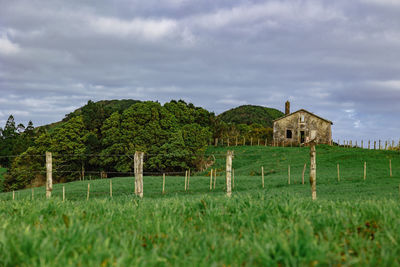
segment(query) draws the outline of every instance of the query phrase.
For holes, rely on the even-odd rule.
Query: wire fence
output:
[[[266,152],[260,158],[260,153],[241,151],[235,151],[232,169],[233,187],[234,192],[257,190],[264,188],[277,188],[288,186],[308,184],[309,162],[309,150],[302,148],[290,148],[278,150],[273,147],[268,147]],[[317,157],[320,161],[317,168],[318,184],[326,185],[350,182],[369,182],[373,183],[386,178],[400,178],[400,153],[394,151],[377,154],[354,153],[358,150],[341,149],[339,154],[331,151],[329,147],[321,147],[317,153]],[[190,170],[166,171],[159,169],[144,169],[142,173],[144,177],[144,195],[151,197],[160,197],[173,194],[217,192],[221,193],[226,191],[226,168],[225,164],[226,152],[205,153],[204,157],[213,157],[213,163],[204,170],[190,173]],[[125,171],[108,171],[106,176],[102,175],[103,170],[64,170],[53,163],[52,175],[63,177],[69,174],[79,174],[81,181],[77,183],[55,184],[52,193],[53,197],[72,200],[79,199],[86,195],[87,198],[131,196],[135,194],[135,170]],[[18,199],[18,197],[36,199],[45,198],[46,187],[37,187],[17,192],[11,192],[2,195],[0,199]],[[135,154],[62,154],[53,153],[53,159],[56,164],[57,158],[74,157],[81,155],[96,157],[122,157],[134,160]],[[20,170],[19,174],[41,174],[44,178],[48,172],[44,163],[40,169],[26,170]],[[41,158],[45,161],[45,155],[28,155]],[[167,155],[172,157],[179,154],[172,153]],[[161,154],[152,154],[156,156]]]

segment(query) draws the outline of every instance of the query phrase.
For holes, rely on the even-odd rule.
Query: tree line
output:
[[[4,128],[0,128],[0,163],[2,167],[7,168],[7,172],[0,181],[0,190],[13,190],[33,186],[38,186],[43,184],[45,180],[45,152],[50,150],[53,154],[53,163],[54,167],[53,180],[57,182],[65,182],[83,179],[85,173],[96,177],[101,172],[116,176],[126,173],[133,172],[133,154],[137,151],[142,151],[146,153],[144,169],[149,172],[178,172],[188,169],[201,170],[207,162],[205,154],[208,145],[215,138],[229,138],[242,137],[259,139],[272,138],[272,131],[270,127],[259,124],[229,123],[224,121],[213,113],[189,103],[173,100],[163,105],[157,102],[129,100],[115,101],[109,101],[89,102],[81,108],[69,114],[60,122],[45,126],[34,128],[31,120],[26,128],[23,124],[16,124],[12,115],[8,118]]]

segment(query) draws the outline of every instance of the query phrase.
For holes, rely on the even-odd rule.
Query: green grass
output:
[[[311,201],[307,167],[305,184],[301,185],[301,174],[304,164],[309,162],[309,148],[231,147],[236,153],[232,163],[235,170],[235,187],[231,198],[226,197],[224,191],[224,169],[226,148],[211,148],[206,152],[216,154],[216,167],[219,173],[215,190],[209,191],[208,170],[191,177],[189,190],[184,192],[184,177],[166,176],[166,193],[162,195],[162,176],[144,176],[144,199],[139,199],[133,195],[134,181],[132,177],[85,181],[54,185],[52,200],[45,200],[44,188],[35,188],[33,201],[31,189],[17,191],[13,202],[11,192],[0,194],[0,266],[77,266],[111,266],[144,265],[170,266],[174,265],[217,266],[283,265],[288,266],[308,265],[385,266],[400,265],[398,258],[400,254],[400,199],[399,194],[400,172],[400,157],[398,152],[351,149],[323,146],[317,146],[317,201]],[[261,188],[261,165],[265,168],[265,189]],[[367,180],[363,180],[363,162],[367,161]],[[90,200],[86,202],[87,182],[91,185]],[[65,186],[67,201],[61,202],[62,186]],[[337,181],[336,165],[340,163],[341,181]],[[113,199],[109,197],[109,180],[113,182]],[[291,184],[288,185],[287,167],[291,165]],[[389,160],[392,161],[393,177],[389,177]]]

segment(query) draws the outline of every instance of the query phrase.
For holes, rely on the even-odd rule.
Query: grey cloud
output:
[[[399,135],[399,124],[396,119],[399,110],[400,32],[399,6],[393,0],[326,1],[298,0],[272,1],[193,1],[179,0],[157,1],[95,1],[9,1],[0,0],[0,123],[4,123],[9,113],[14,112],[16,119],[26,123],[30,118],[37,125],[53,122],[90,100],[131,98],[164,102],[173,99],[183,99],[205,107],[218,113],[240,104],[257,104],[282,109],[285,99],[292,100],[292,110],[305,108],[333,121],[334,138],[393,138]]]

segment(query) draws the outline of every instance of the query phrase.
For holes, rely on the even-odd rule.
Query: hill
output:
[[[247,125],[255,123],[260,124],[267,127],[273,127],[273,120],[278,118],[284,116],[284,113],[276,109],[261,106],[251,105],[244,105],[237,107],[224,112],[217,116],[222,120],[227,123],[242,124],[247,124]]]
[[[322,146],[317,146],[317,201],[311,201],[309,184],[307,178],[304,185],[300,182],[303,165],[309,161],[309,148],[252,147],[246,146],[228,148],[234,150],[235,187],[231,198],[226,197],[224,191],[224,174],[226,147],[209,147],[206,155],[215,155],[216,161],[212,168],[217,168],[218,174],[215,191],[209,189],[209,170],[191,176],[189,191],[184,190],[184,173],[179,176],[166,175],[165,195],[161,193],[162,176],[144,176],[144,199],[139,199],[133,195],[133,178],[129,177],[75,182],[55,185],[52,199],[45,201],[44,188],[35,188],[33,201],[31,189],[16,191],[16,201],[11,201],[12,193],[0,193],[0,256],[0,266],[41,266],[45,265],[82,266],[171,265],[184,266],[189,262],[196,266],[276,266],[357,265],[364,266],[399,265],[400,239],[398,193],[398,185],[400,178],[400,160],[397,152]],[[261,166],[265,167],[265,188],[261,188]],[[363,180],[363,162],[367,162],[367,179]],[[62,186],[65,186],[67,201],[61,202]],[[90,200],[86,200],[87,183],[91,183]],[[337,180],[336,166],[340,163],[341,181]],[[392,159],[393,177],[389,177],[388,164]],[[108,196],[110,180],[113,186],[113,197]],[[291,185],[288,184],[288,165],[291,166]]]

